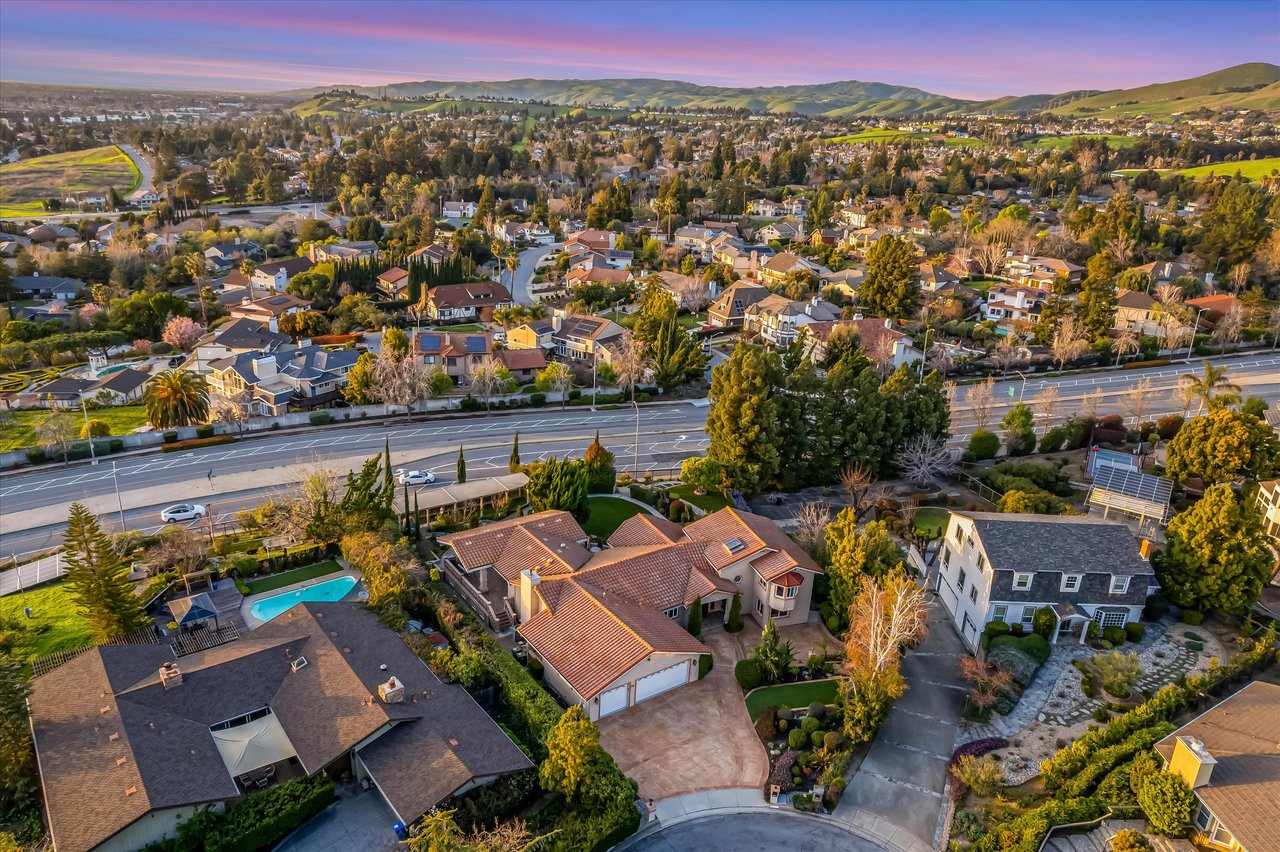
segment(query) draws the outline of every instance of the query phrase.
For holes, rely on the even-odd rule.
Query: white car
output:
[[[165,508],[161,513],[161,518],[166,523],[174,523],[184,521],[194,520],[205,516],[206,510],[204,506],[197,504],[178,504]]]
[[[435,475],[430,471],[408,470],[399,469],[395,471],[398,483],[402,485],[423,485],[435,482]]]

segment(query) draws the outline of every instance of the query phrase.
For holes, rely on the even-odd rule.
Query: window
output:
[[[1112,575],[1110,590],[1111,594],[1122,594],[1127,592],[1130,577],[1126,576],[1118,576]]]
[[[1062,580],[1060,590],[1066,592],[1079,591],[1082,575],[1076,574],[1064,574]]]
[[[755,606],[756,611],[757,615],[763,616],[764,612],[764,608],[763,603],[759,600],[757,600]]]
[[[980,553],[977,556],[977,567],[980,572],[985,570],[986,565],[985,560],[984,554]]]
[[[943,564],[944,568],[949,568],[950,562],[950,555],[951,551],[949,546],[943,545]]]
[[[775,585],[773,591],[774,597],[782,599],[790,599],[796,597],[799,587],[797,586],[788,586],[786,587]]]
[[[680,612],[680,608],[679,606],[664,610],[664,615],[669,618],[674,620],[678,618]]]
[[[1029,625],[1033,623],[1036,607],[1032,606],[1025,606],[1022,608],[1021,621],[1024,625]]]
[[[962,531],[958,524],[954,529],[954,538],[957,545],[961,544],[963,538]]]
[[[1100,609],[1094,613],[1093,620],[1103,627],[1114,626],[1122,626],[1126,624],[1127,620],[1127,611],[1123,610],[1119,611]]]
[[[993,620],[998,621],[1006,621],[1007,617],[1008,609],[1007,605],[996,605],[993,610]]]
[[[967,575],[965,570],[961,569],[959,573],[958,582],[958,587],[959,591],[963,592],[966,584],[966,577]]]
[[[978,588],[976,584],[970,587],[970,594],[969,596],[971,601],[976,603],[978,595]]]
[[[770,608],[770,617],[775,619],[778,618],[782,618],[788,616],[790,613],[783,611],[777,610]]]
[[[766,588],[766,582],[763,577],[758,577],[758,585],[762,588]]]
[[[1212,814],[1203,805],[1199,805],[1195,817],[1195,824],[1202,832],[1208,832],[1213,820]]]
[[[1031,588],[1033,577],[1032,573],[1015,573],[1012,588],[1016,591],[1025,591]]]

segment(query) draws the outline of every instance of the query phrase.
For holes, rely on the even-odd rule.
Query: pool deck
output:
[[[290,593],[306,587],[314,586],[343,577],[352,577],[357,581],[357,585],[340,600],[347,601],[359,600],[358,595],[363,591],[359,584],[363,575],[358,571],[349,568],[341,571],[249,596],[244,598],[240,607],[240,614],[250,632],[267,623],[252,614],[252,606],[258,601]]]

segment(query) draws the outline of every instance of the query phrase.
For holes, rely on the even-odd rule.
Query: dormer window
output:
[[[726,540],[723,544],[727,552],[731,554],[737,554],[745,549],[745,543],[737,537]]]
[[[1130,578],[1127,576],[1120,576],[1112,575],[1110,590],[1111,594],[1123,594],[1127,592]]]

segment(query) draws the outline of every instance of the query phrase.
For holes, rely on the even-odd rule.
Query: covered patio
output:
[[[1058,603],[1051,607],[1058,618],[1050,644],[1057,644],[1065,629],[1067,635],[1075,638],[1078,644],[1083,644],[1087,638],[1087,626],[1091,620],[1087,615],[1078,611],[1072,603]]]
[[[421,488],[415,495],[415,505],[428,522],[434,517],[448,513],[473,510],[483,513],[487,506],[491,508],[505,500],[512,500],[523,495],[529,481],[528,476],[521,472],[474,480],[457,484]]]

